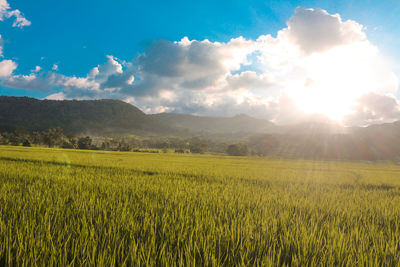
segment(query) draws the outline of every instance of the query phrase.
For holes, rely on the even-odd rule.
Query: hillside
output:
[[[123,101],[107,99],[99,100],[66,100],[62,101],[52,100],[41,100],[25,97],[16,97],[0,96],[0,132],[13,131],[19,126],[23,126],[29,131],[41,131],[60,126],[66,133],[110,134],[134,134],[177,135],[181,136],[219,134],[256,133],[272,132],[275,127],[274,123],[264,120],[256,119],[246,115],[239,115],[231,118],[215,117],[205,117],[181,114],[167,114],[167,113],[147,115],[136,107]]]
[[[0,132],[7,131],[12,131],[18,126],[23,126],[29,131],[40,131],[55,127],[62,127],[66,133],[81,133],[85,132],[98,133],[103,133],[152,132],[167,132],[171,130],[169,127],[165,126],[144,113],[134,106],[118,100],[84,100],[80,101],[74,100],[61,101],[49,100],[38,100],[33,98],[23,97],[12,97],[0,96]]]
[[[150,115],[159,121],[178,128],[183,128],[191,130],[193,132],[205,132],[213,134],[224,134],[247,133],[268,133],[277,131],[277,126],[271,122],[266,120],[258,119],[243,114],[228,118],[224,117],[215,117],[199,116],[184,114],[162,113]]]
[[[329,122],[310,122],[292,125],[278,126],[266,120],[257,119],[246,115],[239,115],[231,118],[198,116],[182,114],[171,114],[167,113],[147,115],[133,105],[117,100],[87,100],[83,101],[71,100],[60,101],[50,100],[40,100],[24,97],[2,97],[0,99],[0,132],[12,132],[20,125],[30,132],[46,130],[50,128],[61,127],[66,134],[70,133],[102,136],[134,134],[149,137],[177,137],[190,138],[195,136],[209,141],[209,146],[220,152],[224,152],[226,148],[221,148],[228,144],[237,142],[241,143],[247,142],[254,153],[258,155],[297,158],[353,160],[400,160],[400,122],[389,123],[364,127],[356,127],[348,128]]]
[[[270,151],[271,155],[281,157],[323,159],[348,160],[366,160],[370,161],[383,160],[392,160],[397,162],[400,158],[400,121],[397,122],[373,125],[366,127],[361,127],[343,128],[344,132],[339,132],[342,129],[328,126],[325,128],[319,125],[320,128],[309,128],[290,126],[286,126],[281,128],[294,129],[291,133],[287,132],[283,134],[274,135],[276,142],[274,151]]]

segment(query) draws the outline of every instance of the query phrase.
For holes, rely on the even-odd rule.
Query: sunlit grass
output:
[[[340,162],[296,161],[273,159],[165,154],[79,151],[59,149],[0,147],[0,265],[82,265],[117,266],[146,265],[158,266],[189,265],[227,266],[240,265],[367,265],[397,265],[400,259],[400,167],[395,165]]]

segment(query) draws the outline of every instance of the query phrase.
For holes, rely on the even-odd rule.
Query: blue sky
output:
[[[231,38],[241,36],[254,39],[263,34],[274,34],[285,25],[297,6],[326,9],[329,13],[339,13],[343,19],[352,19],[367,27],[368,37],[386,53],[392,53],[396,58],[400,55],[396,48],[400,46],[400,31],[398,27],[398,15],[400,11],[400,1],[245,1],[241,0],[225,1],[138,1],[118,0],[114,1],[90,0],[79,1],[75,0],[64,0],[12,1],[8,2],[14,8],[20,9],[33,24],[22,29],[10,27],[11,20],[0,24],[0,31],[5,41],[5,57],[19,59],[19,71],[23,73],[40,64],[50,69],[53,63],[59,62],[60,70],[67,75],[85,75],[89,69],[103,60],[105,55],[110,54],[122,59],[129,60],[153,41],[158,39],[179,40],[185,36],[198,40],[209,39],[213,41],[227,41]],[[81,59],[77,65],[76,58]]]
[[[363,31],[370,42],[380,50],[381,55],[389,61],[397,62],[400,58],[400,37],[398,25],[398,15],[400,11],[400,1],[237,1],[133,1],[117,0],[113,1],[89,0],[82,1],[72,0],[41,0],[37,1],[25,0],[7,0],[11,10],[19,9],[31,25],[23,27],[12,27],[14,19],[4,19],[0,24],[0,32],[3,43],[3,57],[17,63],[18,67],[13,71],[13,75],[29,75],[36,66],[41,66],[41,77],[50,72],[61,74],[67,77],[86,77],[92,68],[107,62],[106,55],[111,55],[126,68],[130,68],[124,62],[130,62],[146,51],[158,40],[178,41],[186,36],[191,40],[200,40],[208,39],[212,42],[227,42],[242,35],[246,40],[254,40],[263,35],[270,34],[276,38],[279,31],[287,27],[287,21],[294,15],[296,7],[313,8],[320,8],[331,14],[339,13],[342,21],[352,20],[363,26]],[[19,96],[23,95],[41,98],[63,91],[64,85],[52,85],[51,89],[34,87],[22,89],[10,88],[3,82],[0,90],[0,94]],[[132,71],[136,81],[144,78]],[[399,74],[394,63],[392,72]],[[51,70],[54,64],[58,65],[58,70]],[[206,113],[202,107],[197,113]],[[177,109],[171,109],[172,113],[182,111]],[[232,73],[244,70],[243,66]],[[139,105],[139,99],[132,102]],[[115,98],[124,98],[117,94]]]

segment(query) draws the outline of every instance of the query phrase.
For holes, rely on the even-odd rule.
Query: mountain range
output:
[[[221,135],[244,134],[292,134],[296,135],[303,134],[330,134],[359,133],[373,135],[381,135],[385,133],[398,133],[400,122],[389,123],[364,127],[356,127],[346,128],[336,123],[330,122],[307,122],[290,125],[277,125],[270,121],[256,118],[243,114],[232,117],[211,117],[172,113],[146,114],[137,107],[119,100],[106,99],[98,100],[43,100],[27,97],[0,96],[0,132],[12,131],[18,126],[22,126],[31,132],[45,130],[56,127],[61,127],[67,133],[83,134],[88,133],[108,134],[115,133],[120,134],[129,133],[147,135],[145,134],[168,135],[198,135],[217,134]]]
[[[140,136],[179,137],[191,137],[195,136],[228,144],[234,142],[247,142],[255,148],[266,145],[269,156],[326,159],[364,159],[369,160],[392,159],[400,159],[400,121],[364,127],[353,127],[347,128],[333,122],[309,122],[292,125],[277,125],[270,121],[254,118],[243,114],[228,118],[220,117],[211,117],[169,113],[151,114],[146,114],[136,107],[123,101],[106,99],[102,100],[41,100],[25,97],[18,97],[0,96],[0,132],[11,132],[22,126],[29,132],[46,130],[50,128],[61,127],[66,134],[107,136],[132,134]]]
[[[166,113],[147,115],[136,107],[123,101],[107,99],[99,100],[41,100],[25,97],[18,97],[0,96],[0,132],[13,131],[17,126],[22,126],[29,131],[40,131],[60,126],[67,133],[82,134],[86,133],[99,134],[119,134],[130,133],[134,134],[179,135],[214,134],[258,133],[275,132],[277,126],[270,121],[258,119],[245,115],[238,115],[231,118],[198,116],[183,114]]]
[[[26,97],[20,97],[0,96],[0,132],[13,131],[17,126],[22,126],[29,131],[41,131],[56,127],[62,127],[65,133],[86,134],[124,134],[128,133],[145,135],[149,134],[164,135],[232,135],[245,136],[249,134],[274,133],[302,134],[307,133],[341,133],[346,130],[337,124],[329,123],[305,123],[294,125],[279,126],[270,121],[256,118],[243,114],[232,117],[211,117],[172,113],[146,114],[136,107],[123,101],[107,99],[99,100],[42,100]]]

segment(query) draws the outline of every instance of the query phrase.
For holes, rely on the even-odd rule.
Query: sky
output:
[[[214,116],[230,116],[245,114],[283,124],[330,120],[347,125],[365,125],[400,120],[399,90],[400,64],[400,31],[398,25],[400,1],[207,1],[131,1],[125,0],[103,1],[82,0],[56,1],[0,0],[0,95],[35,97],[41,99],[119,99],[137,106],[147,113],[170,112]]]

